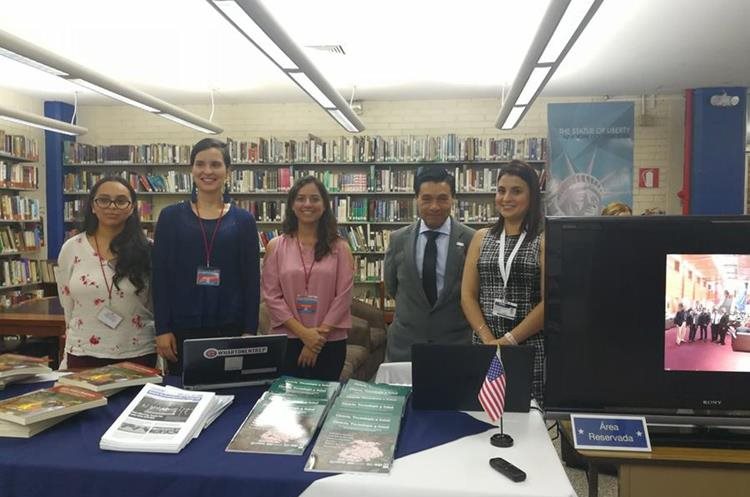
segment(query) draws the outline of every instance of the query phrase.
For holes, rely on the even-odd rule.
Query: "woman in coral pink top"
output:
[[[323,184],[311,175],[297,181],[289,192],[282,230],[284,234],[271,240],[266,249],[261,280],[262,297],[269,312],[274,332],[287,334],[289,338],[284,373],[299,377],[338,381],[345,360],[347,335],[351,325],[351,297],[353,282],[353,259],[346,241],[339,237],[335,218],[331,210],[329,196]]]

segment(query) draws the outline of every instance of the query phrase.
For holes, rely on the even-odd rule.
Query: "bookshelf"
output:
[[[29,298],[45,296],[41,284],[51,281],[51,271],[48,263],[38,257],[40,249],[44,246],[44,234],[43,221],[40,216],[40,201],[27,195],[38,190],[39,180],[39,171],[35,163],[39,158],[39,147],[37,141],[24,136],[7,134],[0,129],[0,307],[7,307]]]
[[[348,136],[322,140],[310,134],[306,140],[257,139],[245,141],[227,140],[232,161],[230,176],[232,197],[238,206],[253,213],[257,221],[262,252],[268,241],[279,234],[288,190],[297,179],[309,175],[316,176],[328,189],[341,234],[348,240],[355,258],[356,295],[381,306],[384,302],[382,286],[383,260],[391,232],[416,221],[416,203],[413,191],[414,178],[419,167],[444,167],[456,177],[457,192],[453,212],[455,219],[477,228],[496,222],[494,196],[499,168],[514,158],[522,158],[536,169],[543,184],[546,177],[546,138],[529,138],[521,140],[466,137],[451,135],[436,137],[380,137]],[[64,218],[67,224],[79,218],[90,187],[103,176],[118,175],[127,180],[138,193],[138,207],[144,227],[150,235],[162,207],[188,197],[192,184],[189,162],[189,146],[164,144],[107,146],[67,143],[63,152],[63,189],[65,196]]]

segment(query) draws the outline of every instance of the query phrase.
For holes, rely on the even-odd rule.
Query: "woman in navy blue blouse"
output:
[[[170,363],[170,373],[181,372],[182,343],[185,339],[240,335],[244,333],[256,333],[258,324],[259,294],[259,244],[255,220],[249,212],[231,204],[228,193],[230,158],[225,144],[215,139],[207,138],[198,142],[193,148],[190,156],[194,186],[191,200],[169,206],[161,211],[155,231],[152,277],[157,353]]]

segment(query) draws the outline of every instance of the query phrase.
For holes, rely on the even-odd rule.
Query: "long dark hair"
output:
[[[498,181],[505,175],[510,175],[519,177],[526,183],[529,189],[530,198],[528,211],[525,216],[521,227],[527,234],[524,243],[534,240],[541,231],[543,218],[542,216],[541,195],[539,185],[538,176],[535,170],[526,163],[520,160],[513,160],[509,163],[501,167],[498,177]],[[497,223],[492,227],[491,232],[495,237],[500,236],[504,228],[504,219],[500,213]]]
[[[301,188],[308,184],[314,184],[317,188],[322,198],[324,205],[324,211],[318,223],[317,232],[317,241],[315,247],[315,260],[320,261],[323,257],[331,252],[331,248],[339,237],[337,223],[337,221],[331,209],[330,197],[324,185],[317,179],[313,176],[307,176],[297,180],[288,193],[287,202],[285,209],[285,218],[282,224],[282,233],[289,235],[296,235],[298,228],[298,220],[292,208],[295,200]]]
[[[129,190],[133,211],[126,220],[124,228],[110,243],[110,251],[116,256],[114,284],[119,291],[119,282],[126,276],[136,288],[136,294],[140,293],[145,287],[150,276],[151,266],[150,253],[151,249],[150,244],[143,232],[140,221],[135,191],[129,183],[122,178],[113,176],[100,179],[92,188],[88,196],[85,208],[82,229],[88,236],[94,236],[97,230],[99,222],[92,209],[95,197],[101,185],[107,182],[116,182],[121,184]]]

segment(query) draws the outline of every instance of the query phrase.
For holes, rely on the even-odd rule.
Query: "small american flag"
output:
[[[483,408],[493,422],[498,420],[503,415],[505,400],[506,378],[500,355],[500,350],[499,346],[495,355],[494,355],[485,379],[479,393],[478,398]]]

